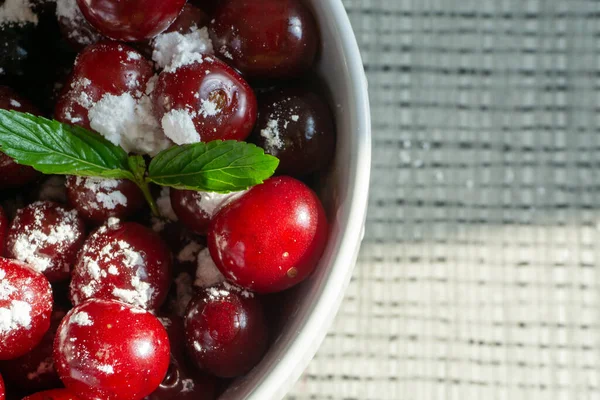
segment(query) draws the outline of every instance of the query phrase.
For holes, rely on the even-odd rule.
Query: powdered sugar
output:
[[[56,14],[60,19],[60,17],[68,19],[72,21],[76,21],[76,19],[83,16],[75,0],[56,0]]]
[[[199,197],[196,202],[195,206],[200,210],[207,214],[210,219],[222,208],[228,204],[241,196],[247,192],[243,191],[234,192],[226,194],[222,194],[214,192],[202,192],[197,192]]]
[[[212,62],[212,58],[204,57],[198,53],[184,53],[182,54],[178,54],[174,57],[172,62],[166,67],[165,67],[164,71],[170,73],[176,72],[179,68],[196,63],[202,64],[205,60]]]
[[[119,180],[88,177],[75,177],[75,184],[78,186],[82,186],[95,194],[94,198],[81,205],[84,209],[91,211],[100,209],[113,210],[118,206],[127,207],[127,198],[121,191],[117,190],[119,184]]]
[[[182,393],[187,393],[193,391],[195,386],[194,381],[191,379],[183,379],[182,382],[183,387],[182,389]]]
[[[40,251],[48,245],[56,246],[58,252],[65,250],[77,240],[78,234],[74,229],[77,224],[77,213],[73,210],[69,211],[59,207],[55,209],[58,217],[55,223],[50,226],[50,230],[48,233],[43,208],[45,203],[38,202],[31,205],[29,209],[33,214],[33,222],[25,225],[20,223],[20,217],[24,211],[20,209],[14,224],[19,227],[13,231],[17,232],[10,242],[10,249],[15,259],[24,262],[38,272],[44,272],[50,268],[56,267],[53,258],[46,254]],[[64,269],[68,270],[70,265],[61,265]]]
[[[153,52],[152,57],[156,64],[160,68],[164,68],[170,65],[173,67],[175,59],[179,59],[180,64],[184,59],[183,55],[198,54],[213,54],[213,46],[206,27],[200,29],[193,27],[190,33],[184,34],[177,32],[171,32],[158,35],[153,41]]]
[[[198,253],[197,260],[196,279],[193,285],[200,287],[209,287],[225,281],[225,277],[221,273],[216,266],[211,256],[208,247]]]
[[[178,218],[173,209],[171,204],[170,195],[170,188],[166,187],[162,187],[161,192],[159,198],[155,201],[159,209],[160,214],[171,221],[178,221]]]
[[[221,110],[221,108],[219,108],[218,104],[213,101],[202,99],[201,101],[200,114],[204,117],[213,116],[218,114]]]
[[[183,316],[187,307],[193,296],[193,290],[192,279],[189,274],[185,273],[180,273],[175,280],[176,288],[176,295],[177,301],[175,305],[175,313],[179,316]]]
[[[105,94],[102,99],[90,108],[88,115],[91,127],[114,144],[122,147],[125,151],[153,155],[169,147],[170,143],[164,135],[153,114],[151,101],[148,96],[143,96],[138,101],[129,93],[125,93],[119,96]]]
[[[198,254],[203,247],[203,246],[196,242],[192,241],[185,246],[179,253],[177,256],[178,262],[192,262],[196,261]]]
[[[9,280],[4,280],[5,272],[2,270],[0,270],[0,279],[2,279],[0,282],[0,300],[4,300],[9,298],[9,296],[15,292],[16,288],[7,281]]]
[[[196,130],[193,120],[194,115],[186,110],[184,109],[173,109],[164,115],[161,121],[161,125],[164,131],[165,136],[171,140],[176,144],[180,145],[199,142],[201,139],[199,134]]]
[[[89,314],[83,311],[81,311],[71,315],[69,322],[80,326],[92,326],[93,322],[90,317]]]
[[[54,372],[54,365],[52,357],[48,357],[42,361],[38,366],[35,372],[28,373],[27,375],[27,379],[30,380],[37,380],[42,375],[49,374]]]
[[[31,305],[23,301],[16,300],[12,300],[9,306],[4,308],[0,308],[0,334],[5,333],[22,328],[29,330],[31,327],[31,313],[32,309]]]
[[[267,150],[281,149],[284,144],[280,136],[279,125],[279,119],[270,119],[267,123],[267,127],[261,130],[260,135],[266,139],[266,146]]]
[[[38,18],[36,14],[32,10],[32,6],[29,0],[5,0],[3,4],[0,7],[0,25],[9,24],[21,26],[30,23],[37,24]]]
[[[98,365],[97,368],[100,371],[110,375],[113,374],[114,374],[114,368],[110,365]]]

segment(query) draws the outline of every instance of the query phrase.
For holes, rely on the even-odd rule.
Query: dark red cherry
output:
[[[85,399],[122,400],[140,400],[154,391],[163,380],[168,368],[170,351],[169,340],[164,327],[156,317],[147,311],[120,302],[92,299],[72,309],[65,317],[59,327],[54,344],[54,357],[55,367],[62,381],[69,390]]]
[[[111,217],[106,223],[89,236],[79,254],[77,262],[73,271],[70,289],[72,304],[77,305],[89,299],[94,298],[117,300],[149,310],[158,308],[165,300],[169,289],[171,278],[171,254],[165,244],[155,232],[139,224],[132,222],[121,222],[117,219]]]
[[[69,204],[75,208],[83,218],[93,224],[98,225],[102,224],[111,217],[125,219],[133,215],[142,208],[145,204],[144,196],[138,186],[130,180],[123,179],[123,180],[68,176],[66,182],[66,187]]]
[[[74,210],[68,210],[56,203],[50,202],[35,202],[18,211],[8,231],[6,249],[6,254],[11,258],[22,261],[38,272],[43,273],[50,282],[54,282],[68,279],[77,254],[85,239],[85,227],[83,221]]]
[[[253,294],[225,282],[220,285],[200,290],[191,301],[186,311],[185,320],[185,333],[188,352],[199,368],[215,376],[227,378],[243,375],[251,369],[260,361],[267,345],[267,327],[261,303]]]
[[[266,150],[266,152],[279,158],[280,162],[277,172],[280,174],[301,177],[317,171],[325,167],[331,159],[335,151],[335,128],[331,112],[327,104],[320,95],[311,90],[302,88],[288,88],[273,91],[259,96],[259,117],[250,140]]]
[[[47,331],[42,340],[36,347],[26,354],[15,359],[0,362],[0,370],[2,373],[11,384],[29,393],[61,387],[61,382],[54,368],[53,355],[53,342],[59,325],[66,313],[63,309],[56,309],[52,312],[50,329]]]
[[[19,261],[0,258],[0,360],[8,360],[22,356],[38,345],[44,336],[50,325],[53,302],[51,286],[47,279],[41,274],[33,270]]]
[[[55,389],[33,394],[22,399],[24,400],[84,400],[72,393],[66,389]]]
[[[103,37],[100,33],[87,22],[75,0],[61,0],[56,2],[56,12],[58,22],[62,36],[66,39],[73,48],[78,51],[89,45],[99,42]]]
[[[179,15],[187,0],[77,0],[82,12],[91,25],[104,35],[114,40],[127,41],[138,41],[151,38],[167,29]]]
[[[241,195],[241,191],[228,194],[224,194],[183,190],[171,189],[170,192],[171,205],[180,222],[193,232],[200,235],[206,235],[211,220],[221,208]]]
[[[87,47],[78,56],[71,75],[64,87],[55,108],[55,118],[61,122],[79,125],[89,129],[90,125],[88,114],[90,108],[106,94],[118,96],[129,92],[133,97],[138,98],[142,95],[146,88],[146,84],[153,75],[153,68],[151,63],[136,50],[126,45],[114,42],[104,41]]]
[[[313,65],[316,55],[319,37],[315,20],[310,11],[298,0],[221,0],[210,26],[211,37],[216,52],[246,76],[253,78],[288,78],[296,76],[307,70]]]
[[[255,95],[250,87],[237,72],[219,60],[209,56],[199,57],[189,59],[180,66],[167,67],[160,75],[156,88],[153,93],[156,116],[161,122],[166,135],[177,144],[201,141],[206,142],[219,139],[224,140],[245,140],[250,133],[256,120],[257,105]]]
[[[159,317],[167,331],[171,346],[171,355],[169,368],[163,381],[160,385],[146,400],[169,400],[173,399],[184,400],[213,400],[215,397],[215,383],[214,378],[209,377],[199,372],[191,365],[190,361],[186,356],[186,351],[183,319],[177,316]]]
[[[0,376],[0,400],[5,400],[6,396],[6,392],[3,379],[1,375]]]
[[[315,193],[303,183],[295,179],[283,176],[269,179],[262,184],[252,188],[244,195],[221,210],[212,221],[207,240],[211,255],[217,266],[226,278],[241,286],[260,293],[270,293],[284,290],[300,282],[310,275],[315,268],[324,250],[326,244],[328,227],[324,209]]]
[[[38,178],[41,175],[31,167],[16,164],[10,157],[0,152],[0,189],[22,186]],[[38,116],[40,111],[27,100],[20,96],[10,88],[6,86],[0,85],[0,108],[3,109],[30,113]]]

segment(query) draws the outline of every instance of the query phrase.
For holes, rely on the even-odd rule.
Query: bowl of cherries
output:
[[[0,7],[0,400],[53,400],[281,399],[315,353],[337,311],[357,257],[365,220],[370,166],[370,121],[365,77],[354,36],[340,0],[5,0]]]

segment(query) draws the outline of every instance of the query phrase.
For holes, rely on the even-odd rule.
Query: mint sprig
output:
[[[212,142],[191,144],[170,148],[158,154],[151,162],[148,169],[148,179],[157,184],[182,189],[194,190],[200,186],[204,191],[219,192],[225,193],[250,187],[270,177],[278,166],[278,159],[272,156],[265,155],[263,149],[249,143],[233,141],[217,141]]]
[[[67,125],[58,121],[19,112],[0,109],[0,151],[11,157],[19,164],[30,166],[43,173],[121,179],[129,179],[139,186],[151,207],[153,213],[158,216],[158,211],[149,189],[149,182],[181,189],[225,193],[243,190],[260,183],[272,176],[279,163],[277,158],[265,154],[261,148],[244,142],[228,141],[217,141],[172,147],[156,155],[148,166],[144,158],[138,155],[128,155],[122,148],[111,143],[96,133],[80,127]]]

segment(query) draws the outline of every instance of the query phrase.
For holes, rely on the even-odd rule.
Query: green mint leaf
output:
[[[0,151],[14,159],[18,164],[27,165],[45,174],[60,174],[136,180],[130,169],[127,153],[121,148],[114,145],[99,135],[80,127],[63,124],[57,121],[13,111],[0,110]]]
[[[232,141],[214,141],[207,143],[198,143],[172,147],[158,154],[151,162],[149,166],[147,179],[157,184],[182,189],[226,193],[235,191],[244,190],[263,181],[272,176],[280,161],[275,157],[264,154],[264,150],[250,143]]]

